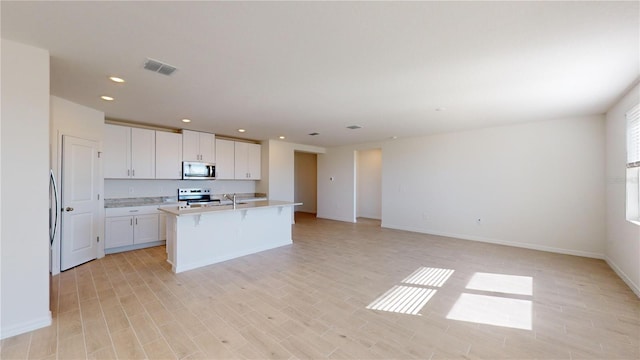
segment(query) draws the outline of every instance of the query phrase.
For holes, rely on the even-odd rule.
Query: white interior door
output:
[[[99,181],[98,146],[97,142],[69,136],[63,136],[62,167],[62,174],[61,179],[62,189],[61,256],[61,270],[63,271],[78,265],[97,258],[97,246],[99,210],[99,202],[98,197]]]

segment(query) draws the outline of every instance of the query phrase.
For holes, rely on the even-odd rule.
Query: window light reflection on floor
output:
[[[424,306],[435,294],[437,290],[433,289],[408,286],[395,286],[391,289],[367,306],[367,309],[375,310],[379,310],[420,316],[419,312]]]
[[[454,270],[450,269],[433,268],[425,267],[420,267],[420,268],[403,280],[402,282],[407,284],[428,286],[441,287],[449,278],[454,272]]]
[[[494,292],[506,293],[511,294],[532,296],[533,292],[533,281],[532,277],[489,273],[476,272],[469,281],[466,287],[467,289]]]
[[[457,320],[527,330],[532,330],[532,302],[528,300],[515,299],[506,297],[501,297],[462,293],[447,316],[447,319]]]

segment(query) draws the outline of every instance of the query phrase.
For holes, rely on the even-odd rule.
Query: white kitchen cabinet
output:
[[[131,178],[131,128],[128,127],[105,124],[104,133],[104,155],[103,153],[104,175],[105,178]]]
[[[159,214],[149,214],[147,215],[142,215],[134,216],[134,230],[133,243],[138,244],[157,241],[159,240]]]
[[[161,131],[156,131],[156,147],[155,156],[156,170],[155,179],[181,179],[182,175],[182,164],[183,138],[181,134]]]
[[[133,244],[133,238],[134,234],[133,229],[133,216],[121,216],[117,217],[105,217],[105,249],[114,248],[131,245]]]
[[[231,180],[235,179],[235,151],[234,146],[235,142],[228,140],[216,139],[216,176],[218,180]]]
[[[261,147],[259,144],[255,144],[240,142],[235,142],[235,179],[242,180],[259,180],[261,177]]]
[[[214,163],[216,161],[215,150],[215,134],[206,133],[187,130],[183,130],[182,134],[183,140],[183,161],[197,161]]]
[[[104,157],[104,178],[123,179],[129,178],[150,179],[155,178],[155,131],[146,129],[132,128],[124,126],[105,124]]]
[[[112,208],[106,208],[105,213],[105,249],[107,253],[130,250],[144,247],[148,243],[152,246],[161,244],[161,241],[166,240],[166,231],[162,230],[166,223],[166,216],[157,209],[157,205],[151,206],[143,206]]]

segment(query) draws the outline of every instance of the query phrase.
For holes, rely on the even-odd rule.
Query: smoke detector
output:
[[[147,58],[144,64],[144,69],[168,76],[175,72],[177,68],[173,66],[151,58]]]

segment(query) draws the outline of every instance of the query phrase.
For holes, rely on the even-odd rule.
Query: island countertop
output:
[[[164,206],[157,208],[161,211],[175,216],[194,215],[209,213],[213,213],[235,211],[252,209],[263,208],[269,208],[287,206],[293,206],[302,205],[302,203],[298,203],[285,201],[271,200],[265,200],[263,201],[245,202],[237,203],[235,208],[231,205],[218,205],[203,207],[194,207],[183,209],[176,205]]]

